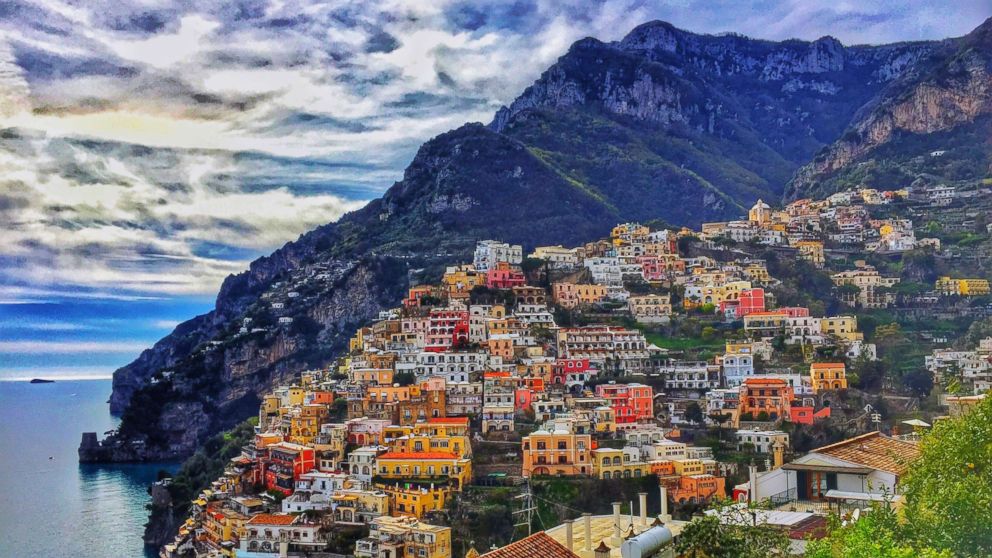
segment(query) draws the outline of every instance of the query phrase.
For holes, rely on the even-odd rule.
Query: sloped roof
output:
[[[580,557],[542,531],[498,549],[481,555],[480,558],[578,558]]]
[[[885,436],[876,431],[816,449],[811,452],[831,456],[852,463],[891,473],[900,476],[906,472],[909,466],[920,454],[920,449],[916,443],[899,440]]]

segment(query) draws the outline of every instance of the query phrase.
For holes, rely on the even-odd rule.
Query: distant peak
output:
[[[629,50],[654,50],[659,48],[669,51],[674,51],[679,40],[692,33],[690,33],[678,28],[666,21],[655,20],[637,26],[624,37],[618,44],[623,48]]]

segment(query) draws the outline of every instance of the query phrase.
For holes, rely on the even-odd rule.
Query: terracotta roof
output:
[[[813,450],[813,452],[828,455],[845,461],[888,472],[901,476],[906,472],[911,462],[918,458],[920,454],[920,450],[917,444],[888,437],[876,431]]]
[[[542,531],[496,550],[483,554],[479,558],[579,558],[577,554],[570,551],[564,546]]]
[[[415,459],[424,460],[447,459],[459,459],[455,454],[444,452],[387,452],[378,456],[378,460],[399,459]]]
[[[264,513],[262,514],[258,514],[252,517],[248,522],[248,524],[279,525],[291,525],[296,518],[296,516],[286,514],[270,514]]]

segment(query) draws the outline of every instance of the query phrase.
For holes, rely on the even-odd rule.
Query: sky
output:
[[[992,14],[989,0],[961,0],[950,11],[944,2],[867,0],[711,1],[456,1],[390,0],[312,3],[287,0],[212,2],[6,0],[0,3],[0,379],[44,374],[103,376],[130,360],[182,320],[208,310],[222,278],[314,227],[334,220],[380,194],[397,180],[423,140],[470,121],[488,122],[495,110],[511,101],[576,40],[588,36],[615,41],[638,24],[658,18],[699,33],[735,32],[766,39],[836,37],[847,45],[962,36]]]

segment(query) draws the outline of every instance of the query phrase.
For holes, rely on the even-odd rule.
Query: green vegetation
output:
[[[212,482],[221,476],[231,459],[239,455],[243,447],[254,438],[254,428],[258,423],[257,417],[252,417],[231,430],[211,437],[195,454],[185,461],[173,478],[169,491],[173,501],[184,510],[184,504],[192,499]]]
[[[766,558],[770,556],[785,556],[789,554],[789,540],[786,532],[774,526],[756,522],[751,514],[756,510],[737,508],[725,502],[713,506],[724,514],[727,520],[723,522],[715,515],[704,515],[693,519],[683,530],[676,542],[676,550],[682,558]]]

